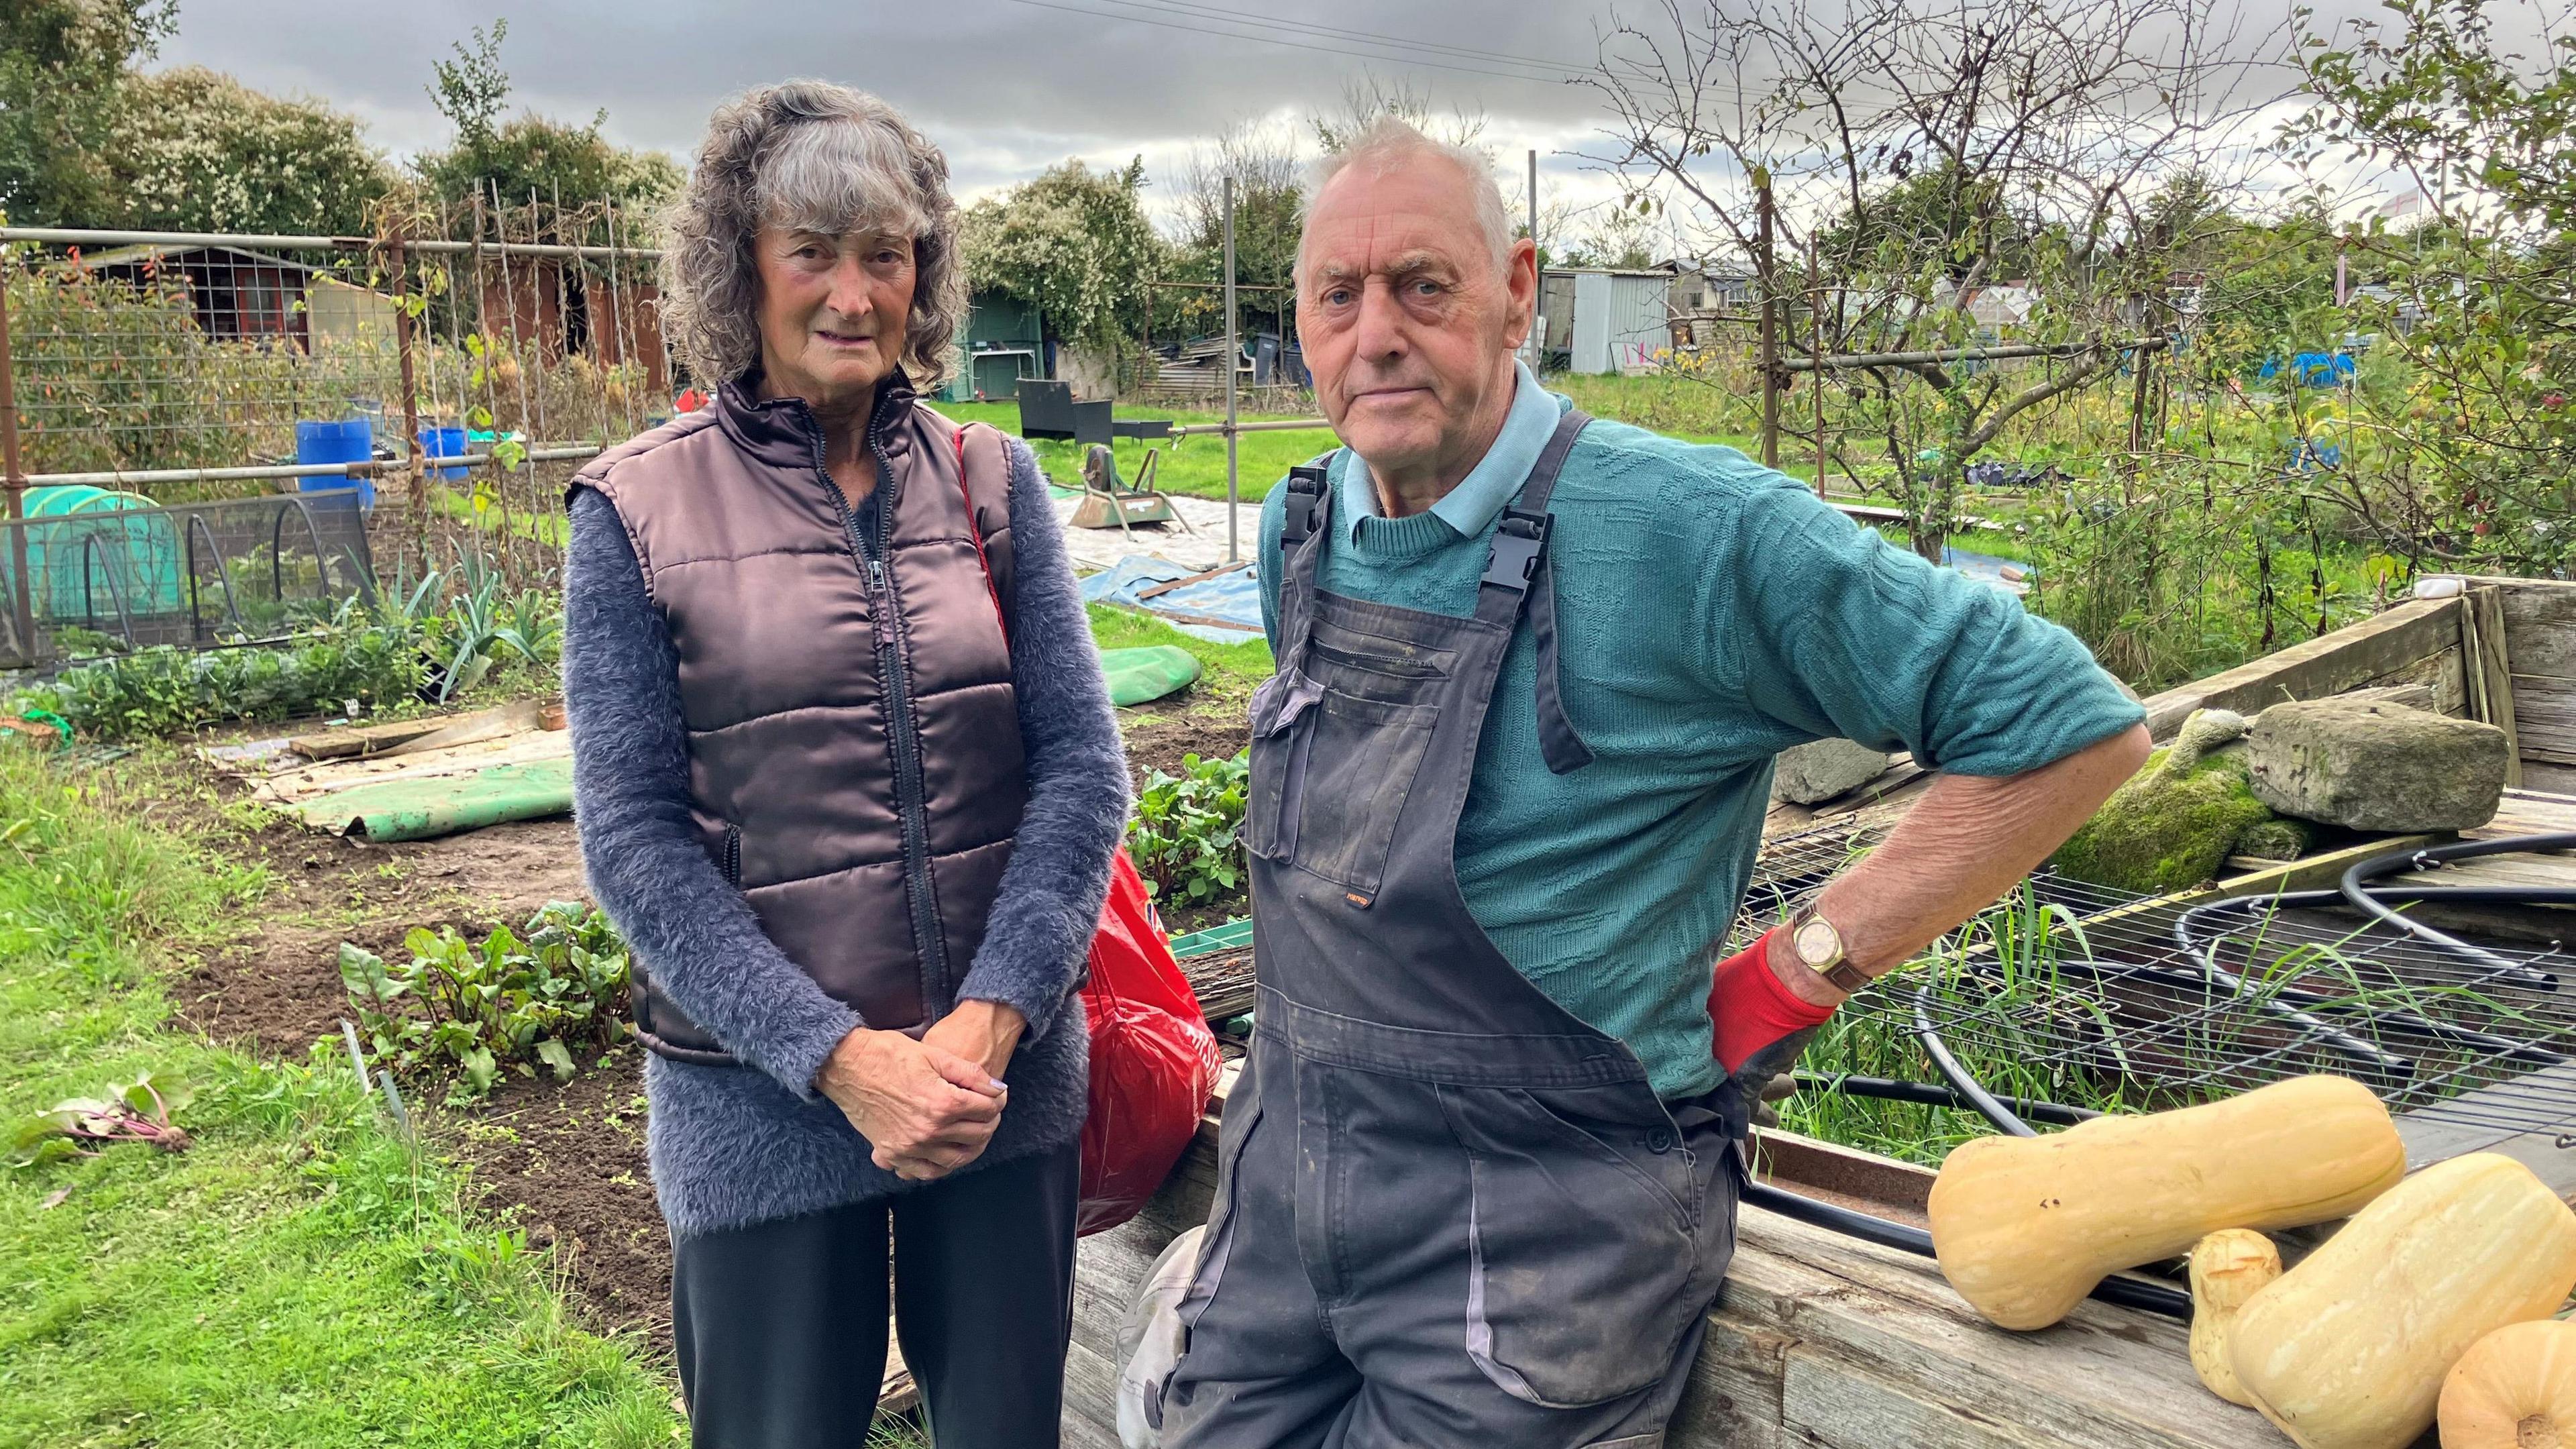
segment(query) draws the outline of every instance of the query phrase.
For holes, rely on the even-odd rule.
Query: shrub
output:
[[[1181,776],[1155,769],[1141,790],[1128,836],[1129,849],[1141,876],[1165,905],[1197,905],[1237,891],[1246,878],[1240,834],[1248,787],[1248,753],[1225,759],[1185,755]]]
[[[530,1078],[541,1063],[561,1081],[574,1073],[574,1050],[603,1048],[615,1039],[629,979],[628,950],[602,913],[573,903],[551,902],[539,910],[520,935],[500,926],[478,945],[446,929],[415,928],[404,939],[412,960],[395,965],[351,943],[340,946],[339,967],[371,1051],[405,1071],[453,1068],[459,1096],[487,1094],[504,1064]]]

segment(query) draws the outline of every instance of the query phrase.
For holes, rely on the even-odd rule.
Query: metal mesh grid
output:
[[[2563,946],[2478,940],[2497,959],[2482,964],[2366,921],[2358,912],[2253,902],[2196,915],[2187,946],[2175,933],[2181,908],[2041,873],[1915,966],[1876,981],[1847,1005],[1848,1030],[1886,1050],[1908,1040],[1915,1080],[1933,1080],[1927,1034],[1994,1093],[2137,1111],[2206,1101],[2307,1072],[2335,1072],[2366,1084],[2392,1109],[2495,1138],[2576,1127],[2576,1001],[2558,989],[2569,964]],[[1766,847],[1736,937],[1744,941],[1815,894],[1823,882],[1877,842],[1878,831],[1845,829],[1804,832]]]
[[[326,620],[345,600],[373,598],[375,584],[369,542],[355,491],[343,490],[213,501],[160,508],[127,507],[0,523],[0,667],[21,667],[87,642],[113,648],[258,642],[286,637]]]
[[[677,368],[663,339],[652,252],[631,215],[614,203],[484,194],[385,221],[378,239],[19,232],[0,246],[0,278],[16,404],[16,467],[33,487],[94,487],[132,494],[134,502],[181,504],[307,487],[378,493],[403,532],[399,552],[415,568],[439,563],[459,544],[489,557],[514,584],[540,583],[560,566],[562,487],[582,458],[668,418]],[[429,475],[418,494],[407,486],[416,461]],[[328,458],[328,475],[293,477]]]

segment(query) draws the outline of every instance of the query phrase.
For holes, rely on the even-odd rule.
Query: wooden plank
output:
[[[2507,637],[2516,672],[2545,679],[2555,679],[2576,686],[2576,624],[2528,627],[2515,631],[2508,620]]]
[[[2337,692],[2345,697],[2357,692],[2384,691],[2392,695],[2414,695],[2422,701],[2415,706],[2459,718],[2469,713],[2469,700],[2464,667],[2464,650],[2451,647],[2364,682],[2358,689]]]
[[[289,738],[289,749],[309,760],[333,759],[379,752],[446,727],[454,719],[433,717],[366,726],[335,729]]]
[[[2524,783],[2526,787],[2576,798],[2576,764],[2562,764],[2536,760],[2530,756],[2526,747],[2524,758]]]
[[[2191,1374],[2182,1324],[2107,1305],[2087,1302],[2063,1324],[2036,1334],[2011,1334],[1978,1320],[1926,1260],[1848,1239],[1755,1209],[1740,1214],[1737,1252],[1667,1442],[1667,1449],[1783,1449],[1795,1445],[1980,1445],[1992,1449],[2254,1449],[2280,1442],[2258,1416],[2208,1396]],[[1067,1443],[1096,1449],[1114,1445],[1116,1331],[1126,1305],[1153,1260],[1174,1233],[1204,1217],[1212,1193],[1216,1131],[1212,1114],[1172,1179],[1135,1221],[1081,1243],[1064,1423]]]
[[[2576,1064],[2543,1069],[2395,1116],[2395,1124],[2406,1149],[2410,1170],[2472,1152],[2493,1151],[2521,1161],[2563,1198],[2576,1194],[2576,1150],[2561,1145],[2571,1122],[2576,1122]],[[2530,1124],[2526,1130],[2514,1131],[2501,1123]]]
[[[2254,1414],[2219,1401],[2200,1387],[2189,1366],[2185,1327],[2176,1322],[2088,1301],[2058,1326],[2033,1334],[2008,1333],[1976,1319],[1925,1260],[1852,1240],[1751,1208],[1741,1216],[1738,1252],[1711,1326],[1791,1340],[1781,1355],[1780,1443],[2077,1445],[2116,1449],[2176,1449],[2277,1444],[2277,1435]],[[1715,1449],[1725,1425],[1677,1415],[1670,1449]],[[1869,1400],[1881,1437],[1852,1440],[1853,1426],[1830,1406],[1838,1394]],[[1993,1439],[1949,1438],[1962,1419]]]
[[[2523,579],[2479,579],[2478,584],[2494,584],[2504,596],[2505,614],[2514,652],[2521,656],[2527,648],[2534,650],[2533,658],[2553,657],[2542,642],[2530,638],[2534,635],[2576,631],[2576,583]],[[2547,668],[2528,672],[2576,675],[2576,668]]]
[[[540,730],[550,702],[542,699],[524,699],[451,721],[437,730],[381,751],[385,756],[400,756],[426,753],[451,746],[481,742]]]
[[[2281,700],[2322,698],[2402,671],[2428,657],[2459,648],[2458,598],[2409,602],[2373,618],[2204,679],[2158,694],[2145,701],[2151,733],[2166,739],[2195,708],[2223,707],[2251,715]]]
[[[2576,765],[2576,685],[2545,677],[2516,674],[2513,679],[2518,741],[2522,757],[2560,765]]]
[[[2462,613],[2464,663],[2472,702],[2471,717],[2499,728],[2506,734],[2506,785],[2510,788],[2521,784],[2521,767],[2508,639],[2509,629],[2503,612],[2504,592],[2490,587],[2471,590]]]

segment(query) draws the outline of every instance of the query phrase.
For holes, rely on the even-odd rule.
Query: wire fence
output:
[[[314,491],[353,490],[369,546],[341,557],[413,569],[474,552],[518,586],[542,586],[558,578],[564,530],[560,492],[581,460],[672,415],[677,371],[663,337],[653,249],[636,245],[635,221],[611,201],[577,204],[485,193],[413,215],[374,238],[0,229],[0,445],[11,519],[39,520],[82,510],[131,511]],[[51,615],[41,599],[12,599],[17,654],[42,659]]]

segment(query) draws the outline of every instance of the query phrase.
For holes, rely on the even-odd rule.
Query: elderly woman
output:
[[[1128,798],[1119,738],[1044,479],[1024,445],[943,419],[917,397],[941,377],[963,303],[955,217],[942,155],[877,98],[819,82],[756,89],[718,110],[669,223],[661,303],[681,357],[715,389],[709,405],[601,455],[571,486],[565,658],[580,835],[593,891],[633,946],[635,1023],[648,1057],[651,1172],[674,1243],[674,1339],[697,1446],[854,1446],[863,1441],[883,1374],[890,1311],[942,1449],[1055,1444],[1070,1308],[1087,1030],[1074,992]]]

